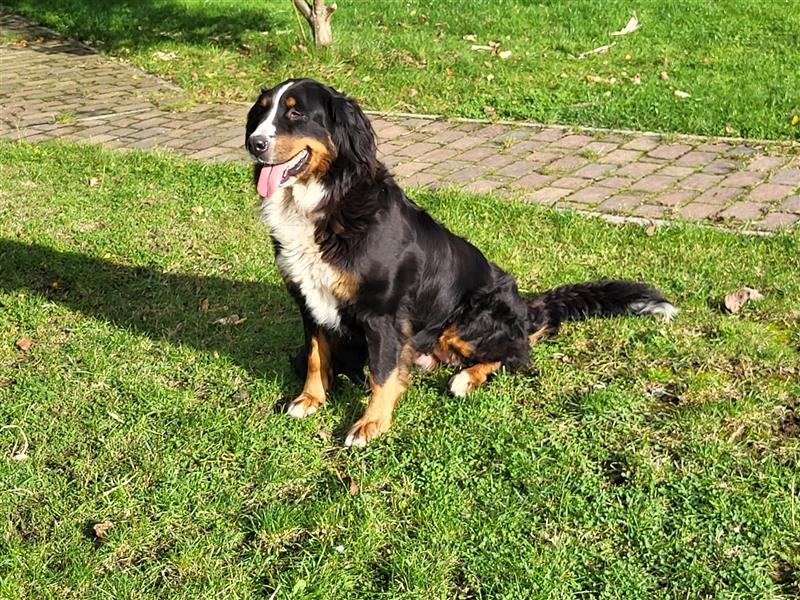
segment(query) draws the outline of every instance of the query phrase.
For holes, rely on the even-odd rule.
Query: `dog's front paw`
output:
[[[294,400],[290,403],[287,409],[287,414],[295,418],[302,418],[310,415],[316,412],[323,402],[323,401],[305,392],[303,392]]]
[[[463,370],[453,376],[449,381],[449,387],[450,391],[454,396],[463,398],[475,388],[469,373],[467,370]]]
[[[355,423],[351,428],[345,440],[345,446],[350,447],[354,446],[359,447],[364,447],[371,440],[385,433],[390,427],[390,420],[378,420],[364,416]]]

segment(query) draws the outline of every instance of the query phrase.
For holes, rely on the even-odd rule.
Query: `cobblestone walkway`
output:
[[[521,123],[500,124],[385,114],[370,114],[380,141],[381,156],[404,186],[456,187],[479,193],[488,192],[540,204],[603,214],[661,220],[692,220],[754,230],[775,230],[800,221],[800,145],[538,126]],[[99,143],[112,148],[167,148],[194,159],[248,160],[242,148],[246,105],[195,104],[183,111],[168,108],[187,101],[181,89],[14,16],[0,13],[0,137],[36,141],[58,138]]]

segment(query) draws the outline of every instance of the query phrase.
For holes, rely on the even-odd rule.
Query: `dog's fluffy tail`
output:
[[[666,299],[658,289],[643,283],[624,280],[599,280],[599,281],[561,286],[545,292],[528,301],[529,334],[537,337],[555,334],[563,322],[594,316],[607,317],[619,315],[659,315],[666,321],[671,320],[679,310]]]

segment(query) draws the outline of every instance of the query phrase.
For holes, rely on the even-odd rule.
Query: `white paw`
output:
[[[365,438],[355,433],[351,433],[346,437],[345,444],[346,447],[365,447],[367,442]]]
[[[317,412],[318,408],[317,404],[314,402],[309,400],[305,395],[301,395],[290,404],[286,411],[289,416],[296,418],[303,418]]]
[[[471,389],[471,381],[469,373],[465,370],[458,373],[451,378],[449,382],[449,389],[454,396],[460,397],[464,398]]]

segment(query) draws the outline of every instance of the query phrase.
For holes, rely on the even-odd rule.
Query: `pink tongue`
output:
[[[286,166],[285,163],[277,165],[264,165],[260,172],[257,184],[257,190],[259,195],[264,198],[270,197],[279,186]]]

